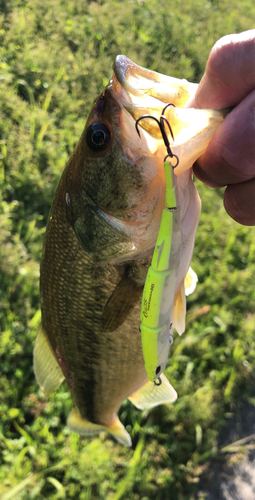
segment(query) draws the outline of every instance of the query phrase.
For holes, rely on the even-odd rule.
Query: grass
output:
[[[192,266],[199,276],[199,285],[188,301],[187,330],[182,338],[175,338],[166,373],[180,396],[175,404],[159,407],[150,412],[139,412],[126,400],[121,408],[119,417],[131,434],[134,445],[131,450],[121,447],[104,434],[91,439],[81,438],[68,430],[65,424],[72,402],[65,383],[46,401],[35,382],[32,365],[32,349],[40,320],[39,287],[39,264],[46,221],[58,179],[82,131],[92,102],[111,76],[111,67],[116,55],[122,52],[139,64],[176,77],[200,81],[210,49],[216,40],[226,34],[250,29],[255,23],[254,3],[250,0],[239,2],[194,0],[190,1],[103,1],[27,0],[10,0],[0,3],[0,328],[0,497],[4,500],[61,499],[98,500],[103,499],[166,500],[196,500],[199,490],[199,478],[209,465],[209,459],[223,456],[217,440],[221,427],[240,408],[242,397],[254,403],[255,340],[254,335],[255,313],[255,238],[253,229],[239,225],[227,216],[222,205],[223,190],[212,190],[196,181],[203,204]]]

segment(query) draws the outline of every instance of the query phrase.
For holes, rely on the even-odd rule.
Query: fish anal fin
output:
[[[185,326],[186,306],[186,299],[185,295],[184,282],[183,282],[174,300],[173,313],[172,320],[173,326],[177,331],[180,336],[185,330]]]
[[[110,433],[117,441],[124,445],[131,447],[132,444],[130,436],[121,423],[117,416],[112,425],[106,426],[99,424],[92,423],[86,420],[81,417],[76,409],[73,409],[70,413],[67,420],[67,425],[72,431],[81,435],[93,435],[99,433],[103,431]]]
[[[155,385],[154,382],[148,381],[143,387],[133,394],[128,398],[139,410],[148,409],[152,408],[161,404],[172,403],[177,399],[177,394],[174,388],[173,388],[164,374],[161,374],[161,385]]]
[[[34,350],[34,370],[37,381],[40,387],[44,392],[45,396],[47,396],[53,392],[58,388],[65,378],[61,369],[59,365],[56,357],[42,326],[41,324],[35,341]]]
[[[136,283],[134,279],[125,274],[117,286],[108,300],[104,309],[102,319],[102,326],[104,330],[108,332],[116,330],[125,320],[128,316],[130,312],[140,298],[142,294],[143,288],[143,284],[142,286]]]
[[[196,274],[190,266],[184,281],[185,295],[187,296],[194,292],[198,279]]]

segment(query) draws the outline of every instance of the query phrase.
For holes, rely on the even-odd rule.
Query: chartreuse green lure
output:
[[[172,321],[171,321],[175,291],[180,259],[181,236],[180,219],[180,211],[179,211],[174,169],[169,161],[164,161],[164,167],[166,184],[165,207],[163,210],[159,231],[154,251],[151,265],[148,271],[143,293],[141,311],[141,332],[143,353],[146,371],[149,379],[157,385],[161,383],[160,375],[165,368],[167,361],[170,347],[173,340],[172,333]]]

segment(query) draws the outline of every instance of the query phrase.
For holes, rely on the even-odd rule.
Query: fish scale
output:
[[[89,260],[78,241],[70,224],[63,219],[63,213],[65,209],[63,201],[63,189],[55,194],[55,203],[51,213],[47,230],[46,239],[49,244],[50,252],[44,251],[41,273],[44,277],[44,269],[47,269],[47,276],[55,276],[52,287],[52,280],[49,281],[49,287],[44,288],[44,278],[42,282],[43,305],[42,310],[42,316],[46,315],[46,320],[43,324],[54,350],[58,349],[59,356],[64,359],[69,371],[69,377],[77,380],[74,395],[74,400],[81,401],[79,408],[83,417],[93,422],[98,421],[103,407],[106,414],[108,402],[115,395],[119,395],[118,381],[128,371],[128,382],[126,390],[126,396],[135,391],[139,385],[139,374],[135,368],[141,364],[142,352],[138,326],[137,333],[132,338],[136,342],[131,352],[132,363],[127,356],[126,337],[120,336],[117,328],[113,338],[112,333],[105,334],[101,326],[101,318],[105,303],[120,280],[119,271],[113,266],[109,265],[104,268],[90,265]],[[133,324],[138,324],[140,303],[134,312],[134,315],[125,324],[127,335],[129,330],[133,331]],[[102,387],[99,402],[94,396],[98,379]],[[99,366],[107,365],[110,358],[112,371],[107,372]],[[65,249],[60,252],[58,242],[66,241]],[[47,323],[47,317],[55,319],[49,330]],[[146,382],[146,374],[143,367],[141,377]],[[130,364],[133,369],[133,376],[129,374]],[[69,335],[74,328],[77,335]],[[110,355],[114,344],[114,356]],[[73,392],[72,382],[67,380]],[[97,277],[96,285],[94,278],[95,273]],[[124,366],[128,361],[128,370]],[[116,357],[119,350],[121,355]],[[111,283],[107,280],[111,277]]]

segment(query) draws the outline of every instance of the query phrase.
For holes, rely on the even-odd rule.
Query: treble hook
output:
[[[135,125],[137,133],[138,133],[139,137],[141,137],[138,127],[138,123],[142,120],[147,118],[152,119],[156,121],[160,129],[163,140],[166,147],[167,151],[168,154],[164,157],[164,163],[168,157],[173,158],[173,156],[176,160],[176,165],[172,167],[175,168],[177,167],[179,163],[179,159],[178,156],[173,153],[172,153],[169,142],[165,127],[165,123],[166,123],[169,129],[169,131],[173,140],[174,140],[174,137],[172,129],[170,124],[166,117],[164,115],[165,110],[170,106],[174,106],[174,104],[170,103],[164,107],[159,120],[155,117],[150,115],[144,115],[138,118]]]

